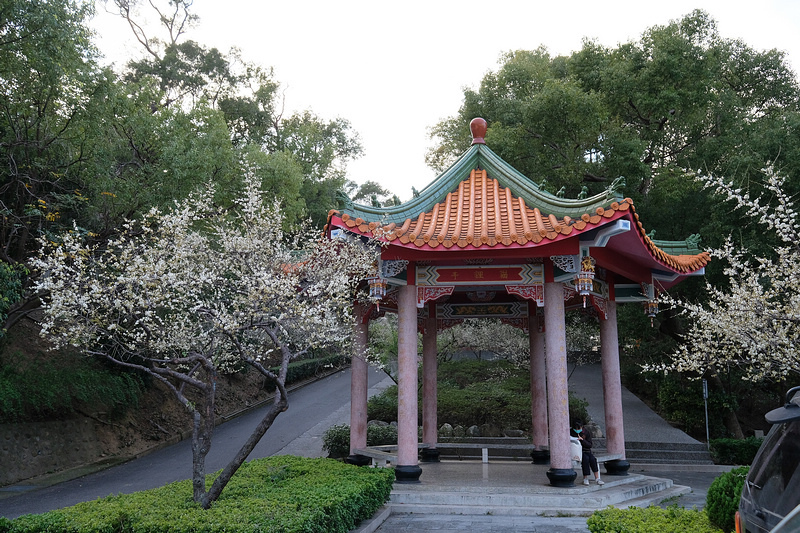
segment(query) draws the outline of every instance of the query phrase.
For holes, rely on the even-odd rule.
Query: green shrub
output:
[[[368,417],[369,420],[379,420],[389,423],[398,419],[398,390],[397,385],[391,385],[379,393],[369,398],[367,407]]]
[[[397,427],[393,425],[382,426],[380,425],[368,425],[367,430],[367,445],[371,446],[390,445],[398,443],[398,438]]]
[[[531,428],[530,374],[528,370],[515,367],[505,360],[482,361],[469,361],[445,362],[439,366],[437,404],[437,418],[440,424],[447,423],[466,427],[487,424],[501,429],[512,428],[527,431]],[[389,422],[396,421],[398,405],[397,386],[393,385],[368,400],[368,419]],[[588,421],[588,402],[569,393],[569,419]],[[423,412],[420,399],[419,413]]]
[[[585,423],[590,419],[588,412],[588,401],[582,398],[575,397],[570,391],[568,398],[569,419],[572,421],[579,420]]]
[[[664,509],[652,506],[647,508],[637,508],[619,509],[611,507],[593,513],[587,520],[587,526],[592,533],[683,533],[687,532],[698,533],[719,533],[718,529],[711,524],[708,517],[704,511],[692,509],[688,510],[674,505]]]
[[[340,424],[329,427],[322,435],[323,444],[322,449],[328,453],[328,457],[333,458],[340,458],[349,455],[350,426],[345,424]]]
[[[323,450],[327,451],[330,458],[340,458],[349,455],[350,445],[350,426],[345,424],[331,426],[323,435]],[[367,446],[373,446],[397,444],[397,430],[396,426],[381,426],[372,424],[367,426]]]
[[[440,382],[448,384],[458,388],[465,388],[471,384],[488,381],[498,381],[499,377],[507,378],[512,375],[518,374],[521,370],[505,359],[487,360],[478,360],[466,359],[468,360],[445,361],[438,365],[438,377]],[[529,371],[524,373],[529,377]]]
[[[653,376],[654,382],[650,386],[657,388],[657,410],[662,417],[696,438],[704,438],[706,421],[702,385],[702,381],[697,379],[690,379],[671,374],[657,377]],[[725,436],[729,434],[724,425],[724,412],[738,410],[738,402],[735,396],[719,390],[713,390],[708,399],[708,422],[710,435]]]
[[[713,459],[717,464],[732,465],[750,465],[752,462],[764,438],[758,438],[753,436],[745,439],[714,439],[710,440],[710,446]]]
[[[12,305],[18,302],[23,297],[23,291],[24,281],[30,272],[25,267],[19,264],[15,265],[8,263],[4,261],[0,261],[0,323],[4,323],[7,317],[7,314]],[[6,330],[0,328],[0,337],[5,336]]]
[[[190,480],[170,484],[160,488],[127,495],[112,496],[39,515],[25,515],[10,522],[9,533],[36,533],[45,531],[142,533],[237,532],[268,531],[288,533],[345,533],[370,516],[388,500],[395,474],[391,469],[361,468],[326,459],[309,459],[287,456],[277,456],[244,463],[216,503],[206,511],[192,501],[192,488]]]
[[[312,359],[296,361],[289,364],[287,375],[287,384],[296,382],[316,377],[321,374],[341,367],[349,362],[349,358],[339,354],[336,354]]]
[[[733,531],[735,527],[734,517],[739,505],[743,486],[749,470],[750,466],[741,466],[721,475],[714,480],[708,489],[705,508],[711,523],[726,531]]]
[[[333,369],[339,368],[349,363],[349,359],[345,355],[326,355],[322,357],[294,361],[289,363],[287,370],[286,385],[296,383],[319,376],[321,374]],[[277,374],[280,370],[278,366],[270,369]],[[268,388],[274,392],[274,384],[268,384]]]

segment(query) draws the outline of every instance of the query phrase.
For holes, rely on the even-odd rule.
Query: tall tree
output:
[[[38,300],[30,290],[25,265],[36,248],[36,237],[73,225],[73,221],[83,216],[89,200],[82,192],[86,184],[93,180],[98,166],[98,140],[105,138],[102,125],[107,119],[108,102],[115,90],[115,78],[112,72],[99,68],[86,22],[93,12],[91,3],[78,1],[41,1],[7,0],[0,3],[0,214],[0,259],[8,265],[5,288],[15,288],[0,295],[4,301],[3,330],[7,329],[38,306]]]
[[[109,73],[100,71],[94,61],[95,54],[85,22],[92,12],[89,4],[72,1],[39,1],[8,0],[0,3],[0,160],[0,206],[3,216],[0,222],[0,259],[10,263],[24,262],[38,234],[61,221],[60,195],[70,196],[73,190],[80,187],[84,174],[90,166],[92,137],[97,131],[92,116],[104,98],[110,82]]]
[[[466,90],[458,117],[442,121],[431,132],[440,142],[429,154],[429,162],[439,169],[470,143],[464,124],[478,115],[489,121],[488,141],[498,154],[537,182],[546,179],[551,193],[565,186],[568,196],[577,196],[583,185],[598,191],[619,176],[626,177],[626,194],[631,196],[651,229],[655,229],[659,239],[681,238],[700,229],[705,239],[717,237],[719,221],[705,215],[714,208],[707,194],[688,176],[699,169],[734,178],[746,185],[769,162],[793,176],[800,162],[800,92],[796,77],[779,51],[756,51],[740,41],[720,37],[713,19],[699,10],[681,19],[646,30],[639,41],[608,48],[587,40],[579,51],[567,57],[551,57],[544,48],[505,54],[497,71],[485,75],[478,90]],[[676,220],[671,207],[689,202],[696,206],[685,220]]]
[[[280,85],[274,80],[272,71],[245,61],[236,48],[225,54],[214,48],[208,48],[194,41],[184,39],[186,32],[199,20],[191,12],[192,0],[148,0],[149,9],[155,13],[159,22],[161,38],[148,34],[146,25],[139,21],[145,17],[138,8],[143,3],[135,0],[112,0],[118,14],[127,21],[145,53],[145,58],[132,60],[127,65],[126,80],[138,83],[152,79],[160,91],[158,100],[152,103],[155,108],[192,107],[203,101],[212,108],[221,111],[230,131],[231,141],[238,150],[248,146],[257,146],[267,154],[290,152],[302,170],[304,178],[299,194],[305,206],[305,214],[320,226],[326,220],[328,211],[335,206],[335,193],[345,185],[346,164],[362,154],[361,142],[347,120],[341,119],[325,120],[308,111],[285,116]],[[273,191],[295,206],[298,199],[285,196],[295,190],[290,187],[287,191]]]
[[[285,234],[281,210],[265,201],[260,177],[250,174],[231,210],[219,209],[210,188],[187,199],[166,212],[152,210],[140,221],[129,221],[121,235],[100,248],[86,243],[77,232],[64,233],[55,243],[45,242],[46,252],[34,263],[41,273],[37,288],[48,295],[42,331],[58,347],[70,345],[83,349],[85,353],[149,375],[164,384],[185,407],[193,420],[193,500],[208,509],[274,421],[290,405],[285,385],[289,362],[316,346],[345,344],[352,329],[352,299],[360,282],[373,271],[378,249],[362,242],[321,239],[317,231]],[[234,372],[244,364],[271,380],[277,388],[274,402],[246,442],[207,489],[204,461],[211,447],[215,421],[216,378],[221,373]]]

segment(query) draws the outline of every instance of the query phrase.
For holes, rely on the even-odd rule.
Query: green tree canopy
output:
[[[335,192],[344,187],[346,164],[363,153],[358,135],[352,131],[348,121],[341,118],[326,120],[308,110],[284,116],[280,84],[274,80],[272,71],[246,61],[236,48],[225,54],[214,48],[208,48],[194,41],[181,39],[198,19],[191,12],[191,0],[152,1],[148,5],[157,14],[163,38],[149,36],[138,19],[141,15],[136,9],[138,2],[130,0],[113,0],[119,15],[127,21],[144,51],[144,58],[128,61],[125,79],[137,83],[151,81],[158,88],[157,99],[152,101],[153,108],[185,109],[203,104],[221,113],[229,130],[230,140],[235,149],[250,152],[248,146],[256,146],[267,154],[290,152],[302,171],[303,179],[299,190],[293,187],[272,191],[289,205],[304,208],[293,213],[309,217],[318,225],[324,224],[329,210],[335,206]]]
[[[50,1],[32,2],[9,0],[0,4],[0,160],[0,206],[3,216],[0,226],[0,259],[12,263],[24,261],[38,233],[45,230],[60,218],[60,197],[79,187],[91,166],[91,141],[97,130],[92,116],[108,92],[109,73],[99,70],[94,60],[95,54],[85,22],[92,12],[89,5],[70,1]]]
[[[441,121],[431,132],[438,143],[429,153],[428,162],[440,170],[469,145],[469,132],[463,125],[480,115],[490,123],[486,141],[499,155],[537,182],[545,178],[552,193],[565,186],[567,196],[576,197],[584,184],[595,193],[621,175],[627,182],[626,194],[632,197],[647,223],[661,239],[677,239],[706,228],[703,237],[716,238],[720,225],[732,223],[724,215],[719,222],[708,216],[713,209],[708,197],[691,177],[699,169],[749,184],[767,164],[773,164],[794,176],[800,162],[800,93],[796,77],[778,50],[756,51],[741,41],[720,37],[714,20],[706,12],[696,11],[681,19],[646,30],[640,40],[609,48],[587,40],[581,50],[567,57],[553,57],[544,49],[510,52],[502,57],[500,68],[484,77],[478,90],[467,89],[458,116]],[[681,214],[676,221],[674,206],[694,205],[690,214]]]

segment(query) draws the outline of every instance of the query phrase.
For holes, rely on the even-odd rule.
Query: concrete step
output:
[[[678,464],[710,465],[714,464],[708,451],[694,451],[643,449],[629,449],[625,451],[628,462],[637,463]]]
[[[677,498],[682,495],[690,493],[692,491],[691,487],[680,485],[675,485],[665,490],[654,493],[650,493],[616,504],[615,507],[622,509],[634,507],[645,508],[653,505],[657,506],[673,498]]]
[[[648,441],[626,441],[625,444],[626,449],[645,449],[668,450],[680,450],[707,451],[707,444],[699,442],[687,442],[683,443]],[[606,438],[593,438],[594,447],[599,448],[606,448]]]
[[[635,464],[641,463],[652,464],[677,465],[681,464],[690,465],[714,465],[709,456],[681,454],[655,454],[644,452],[628,452],[626,458],[630,463]]]
[[[671,464],[684,464],[707,465],[714,464],[705,443],[670,443],[658,442],[626,441],[626,459],[631,462],[636,463]],[[605,448],[605,439],[595,439],[595,448]]]
[[[389,504],[393,513],[473,515],[535,516],[587,516],[596,510],[610,506],[627,506],[626,502],[636,500],[641,505],[659,502],[669,497],[689,492],[689,487],[674,486],[671,480],[637,475],[618,478],[606,477],[604,486],[591,485],[587,486],[578,485],[572,488],[540,487],[529,489],[518,487],[438,487],[434,490],[428,490],[423,486],[396,485],[392,492]]]

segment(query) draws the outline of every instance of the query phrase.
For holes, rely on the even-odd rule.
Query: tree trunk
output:
[[[193,491],[193,500],[197,503],[203,503],[205,494],[205,474],[204,465],[205,455],[201,453],[201,434],[202,420],[199,412],[196,409],[193,413],[192,448],[192,469]]]
[[[202,408],[202,414],[197,408],[193,413],[193,429],[192,442],[193,464],[193,498],[195,502],[200,503],[205,509],[211,505],[205,503],[207,499],[205,477],[205,459],[210,450],[215,424],[214,415],[216,384],[216,376],[211,376],[211,386],[204,389],[204,404]]]
[[[724,411],[723,420],[725,426],[728,431],[735,439],[744,439],[744,435],[735,412],[732,408],[726,407]],[[709,373],[710,375],[710,380],[713,388],[721,392],[725,392],[724,384],[716,372],[713,371]]]
[[[288,408],[288,398],[282,383],[278,383],[278,393],[273,404],[268,410],[264,417],[234,458],[228,463],[220,474],[215,480],[201,502],[203,508],[207,509],[216,501],[227,484],[273,423],[277,416]]]

